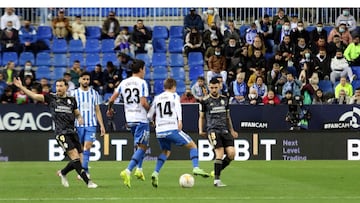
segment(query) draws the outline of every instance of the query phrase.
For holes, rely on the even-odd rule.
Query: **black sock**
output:
[[[232,161],[228,156],[224,156],[226,157],[222,160],[222,170],[226,168],[230,163]]]
[[[61,170],[61,172],[63,175],[67,175],[70,171],[74,169],[73,165],[73,161],[71,159],[66,166]]]
[[[82,178],[87,185],[89,181],[89,179],[86,174],[85,170],[82,168],[81,164],[80,159],[77,159],[73,160],[73,166],[77,172]]]
[[[220,159],[216,159],[214,163],[214,173],[215,177],[213,178],[218,179],[220,179],[220,175],[222,168],[222,162],[224,162]]]

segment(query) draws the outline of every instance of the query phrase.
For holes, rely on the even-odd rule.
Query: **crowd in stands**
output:
[[[288,17],[283,10],[279,8],[276,15],[271,17],[265,14],[250,25],[243,25],[238,29],[234,20],[223,22],[217,8],[209,8],[200,14],[196,8],[190,8],[189,14],[185,16],[182,33],[183,48],[181,52],[189,61],[191,53],[201,53],[203,64],[203,74],[198,75],[183,92],[179,92],[183,103],[194,103],[201,100],[208,94],[207,85],[210,79],[215,77],[222,82],[221,93],[229,96],[232,104],[265,105],[292,104],[294,96],[301,96],[305,104],[360,104],[360,37],[355,18],[349,13],[349,9],[343,9],[331,30],[325,30],[323,22],[317,22],[316,26],[309,27],[295,15]],[[130,64],[140,54],[147,54],[150,59],[156,51],[153,46],[153,32],[149,26],[145,26],[143,20],[138,19],[133,27],[122,27],[116,13],[110,11],[102,25],[99,40],[113,39],[112,53],[116,53],[116,61],[107,61],[94,64],[90,67],[79,60],[70,61],[72,67],[66,67],[58,77],[64,77],[69,83],[69,91],[79,86],[78,80],[81,72],[88,70],[91,74],[91,84],[104,98],[113,92],[114,88],[125,78],[131,75]],[[86,27],[80,16],[75,16],[73,23],[66,15],[64,9],[59,9],[51,24],[52,34],[51,42],[38,38],[37,29],[27,18],[20,21],[13,8],[6,8],[1,20],[0,44],[2,53],[14,52],[19,56],[25,52],[31,52],[36,56],[42,52],[52,52],[50,44],[64,39],[68,44],[72,41],[79,41],[84,49],[89,43],[87,38]],[[54,90],[48,77],[37,77],[35,63],[29,59],[17,69],[15,61],[11,60],[3,62],[4,66],[0,71],[0,87],[1,103],[11,103],[24,104],[34,102],[12,84],[12,78],[17,75],[29,89],[38,93],[46,94]]]

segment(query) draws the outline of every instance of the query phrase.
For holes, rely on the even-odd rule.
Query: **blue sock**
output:
[[[192,162],[192,164],[194,168],[197,167],[198,167],[198,149],[196,148],[191,148],[190,151],[190,158]]]
[[[145,152],[145,151],[139,148],[138,148],[136,152],[134,153],[130,162],[127,168],[128,168],[129,171],[132,171],[134,167],[138,164],[141,159],[143,159]]]
[[[83,153],[83,157],[82,166],[86,173],[89,173],[88,166],[90,155],[90,150],[84,150]]]
[[[158,158],[156,164],[155,171],[159,173],[159,172],[167,159],[167,156],[165,154],[161,153]]]
[[[137,167],[138,168],[142,168],[143,161],[145,156],[145,152],[144,154],[138,162]]]

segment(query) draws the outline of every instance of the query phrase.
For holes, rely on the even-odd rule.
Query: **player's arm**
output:
[[[80,125],[82,125],[84,123],[83,120],[83,119],[79,110],[77,109],[74,110],[75,117]]]
[[[105,128],[103,121],[102,114],[100,108],[100,106],[98,105],[95,106],[95,111],[98,122],[100,126],[100,128],[101,136],[102,136],[106,133]]]
[[[30,97],[34,100],[42,102],[46,101],[45,100],[44,95],[42,94],[37,94],[28,89],[24,86],[23,86],[20,78],[18,77],[14,77],[13,82],[15,86],[24,91],[24,93]]]
[[[112,107],[116,99],[119,95],[119,92],[118,91],[114,91],[113,95],[111,96],[108,102],[108,108],[106,114],[108,114],[106,115],[110,117],[113,116],[114,111]]]
[[[144,96],[140,98],[140,103],[145,109],[146,110],[148,111],[150,108],[150,106],[148,102],[146,96],[145,98]]]
[[[229,110],[227,112],[227,122],[228,128],[230,131],[231,135],[235,138],[239,137],[238,136],[238,134],[234,129],[232,123],[232,121]]]

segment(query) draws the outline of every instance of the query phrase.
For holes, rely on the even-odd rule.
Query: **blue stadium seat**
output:
[[[358,79],[356,80],[355,80],[351,83],[353,88],[353,93],[355,93],[355,90],[358,88],[360,88],[360,80]]]
[[[50,66],[52,65],[51,60],[51,58],[50,53],[46,52],[41,52],[37,54],[36,59],[36,66]]]
[[[360,79],[360,66],[352,66],[351,69],[352,67],[353,74],[355,74],[356,75],[358,80]]]
[[[68,64],[68,59],[66,54],[54,54],[53,57],[53,65],[55,68],[58,67],[67,67],[69,63]]]
[[[164,8],[163,7],[165,16],[181,16],[181,12],[180,8]]]
[[[86,35],[87,39],[100,39],[101,37],[101,28],[98,26],[86,26]]]
[[[172,38],[178,38],[183,39],[184,33],[183,34],[184,30],[184,26],[178,26],[172,25],[171,27],[170,25],[169,36],[170,40]]]
[[[100,40],[96,39],[87,39],[86,42],[84,52],[87,53],[99,53],[101,51]]]
[[[97,64],[101,64],[101,62],[100,58],[99,53],[87,53],[86,55],[85,62],[85,66],[95,66]]]
[[[71,7],[73,8],[67,8],[66,11],[68,16],[79,16],[77,15],[82,16],[83,14],[83,9],[81,8],[77,8]]]
[[[154,80],[154,85],[153,83],[154,87],[153,85],[154,94],[157,95],[161,93],[162,91],[163,93],[164,87],[163,88],[164,80]]]
[[[172,67],[184,67],[184,61],[183,54],[179,53],[170,53],[169,58],[169,66]]]
[[[16,67],[18,64],[18,54],[15,52],[3,52],[2,59],[2,65],[5,66],[8,62],[9,61],[13,61],[15,64]]]
[[[319,90],[320,88],[323,92],[324,93],[334,93],[334,89],[335,85],[334,87],[332,83],[330,80],[320,80],[318,86],[319,86]]]
[[[112,93],[105,93],[104,96],[104,101],[108,101],[112,95]]]
[[[152,66],[167,66],[167,60],[166,53],[154,53],[152,59]]]
[[[114,8],[101,8],[101,16],[103,17],[107,17],[108,16],[110,11],[112,11],[116,13],[116,9]]]
[[[182,94],[186,92],[186,85],[185,80],[176,80],[177,84],[176,92],[181,96]]]
[[[169,53],[183,53],[184,41],[182,38],[170,38],[169,41],[168,45],[168,49]]]
[[[57,54],[62,53],[67,53],[68,49],[67,41],[64,39],[55,39],[54,41],[53,39],[52,47],[51,49],[53,53]]]
[[[190,52],[188,56],[188,64],[189,66],[204,65],[204,63],[203,56],[201,52]]]
[[[153,49],[155,53],[165,53],[167,52],[166,39],[161,38],[157,38],[152,40]]]
[[[144,79],[148,81],[152,80],[152,74],[151,67],[147,67],[145,71]],[[150,86],[149,87],[150,89]]]
[[[39,51],[38,53],[42,52],[46,52],[50,53],[51,51],[51,43],[49,39],[40,39],[42,40],[38,40],[43,42],[47,45],[48,49],[44,49],[40,50]]]
[[[69,58],[69,63],[72,64],[74,64],[72,63],[76,60],[80,61],[80,64],[83,65],[85,64],[84,56],[83,53],[70,53]]]
[[[84,49],[84,48],[83,44],[81,40],[77,40],[71,39],[69,42],[68,51],[71,53],[83,53]]]
[[[49,26],[39,26],[37,29],[37,38],[38,40],[43,39],[53,40],[52,39],[53,35],[52,34],[52,28]]]
[[[100,9],[98,8],[84,8],[83,13],[84,16],[92,16],[96,17],[99,16]]]
[[[54,76],[54,75],[50,70],[49,68],[45,66],[46,67],[42,66],[44,67],[38,67],[35,72],[36,76],[36,79],[47,78],[45,79],[52,80]]]
[[[19,57],[19,64],[20,66],[24,66],[27,61],[30,61],[33,66],[35,65],[35,57],[33,53],[31,52],[22,52]]]
[[[306,31],[311,32],[316,29],[316,26],[307,26],[306,29]]]
[[[132,15],[132,9],[130,8],[118,8],[115,10],[116,16],[123,17],[128,17]]]
[[[184,8],[182,8],[182,15],[185,16],[189,14],[190,14],[190,8],[188,7]]]
[[[67,71],[67,69],[63,67],[56,67],[58,68],[54,68],[53,73],[54,74],[54,78],[52,79],[56,80],[62,78],[63,78],[63,74]]]
[[[119,60],[118,62],[117,55],[114,53],[104,53],[102,57],[102,64],[105,68],[108,61],[112,61],[115,66],[118,66],[119,64]]]
[[[151,60],[149,57],[149,55],[145,53],[140,53],[135,56],[136,59],[140,59],[144,61],[146,66],[146,67],[150,67],[152,65]]]
[[[170,70],[170,77],[171,77],[176,80],[185,80],[185,71],[183,67],[171,67]]]
[[[101,52],[104,53],[114,53],[114,46],[115,46],[114,44],[115,40],[113,39],[103,39],[101,42]]]
[[[134,17],[147,17],[149,15],[148,10],[147,8],[132,8],[131,12],[131,16]]]
[[[324,26],[323,29],[326,30],[328,35],[329,35],[331,31],[334,27],[332,26]]]
[[[197,66],[189,66],[189,80],[194,81],[196,81],[199,76],[204,76],[204,69],[203,65],[199,65]]]
[[[238,34],[240,34],[240,38],[242,38],[242,40],[245,36],[246,32],[246,30],[250,28],[250,25],[241,25],[239,29],[240,33]]]
[[[166,8],[149,8],[149,12],[148,10],[150,16],[153,17],[157,17],[164,16],[164,9]]]
[[[152,79],[155,80],[163,80],[167,78],[168,76],[168,71],[166,66],[153,66]]]
[[[167,27],[166,26],[162,26],[158,25],[159,26],[155,26],[153,27],[153,31],[152,38],[155,39],[168,39],[169,35],[169,32]]]

